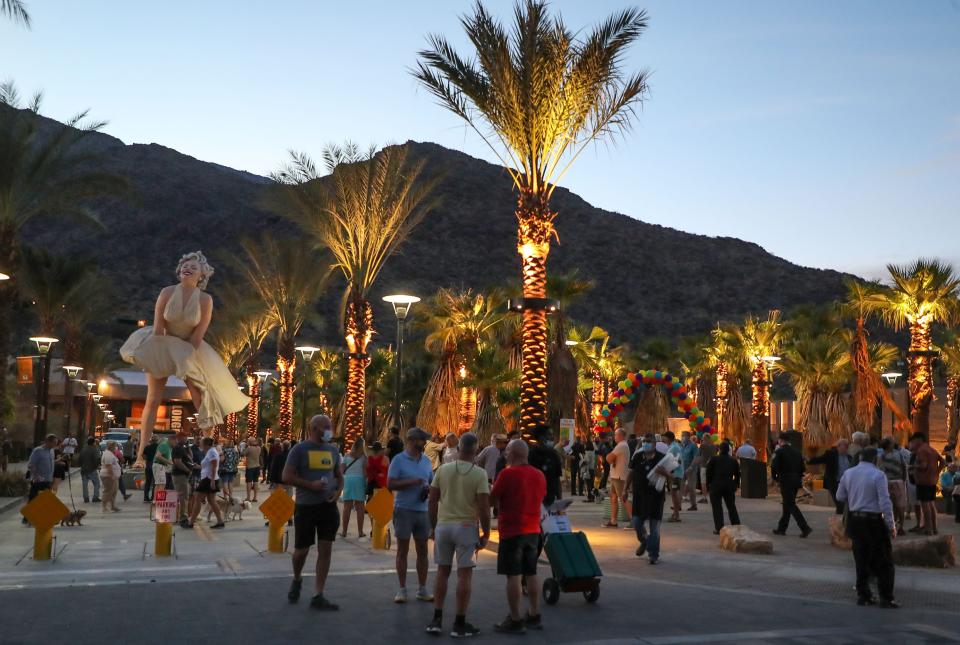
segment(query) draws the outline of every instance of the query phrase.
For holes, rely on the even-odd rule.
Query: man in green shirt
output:
[[[152,466],[153,470],[154,485],[155,489],[173,489],[171,476],[173,463],[172,456],[172,448],[170,441],[176,441],[175,437],[168,440],[162,440],[158,443]]]
[[[486,471],[474,464],[479,445],[478,437],[469,431],[460,436],[458,459],[439,468],[430,487],[428,513],[433,532],[437,570],[434,595],[434,618],[425,631],[436,635],[442,632],[442,611],[453,560],[456,554],[458,576],[456,598],[456,615],[451,637],[476,636],[480,630],[466,622],[465,613],[470,599],[473,568],[476,564],[476,553],[486,545],[490,534],[489,499],[489,484]],[[478,534],[478,518],[482,533]]]

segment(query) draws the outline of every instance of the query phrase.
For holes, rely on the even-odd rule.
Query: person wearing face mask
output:
[[[337,494],[343,487],[340,452],[332,442],[333,435],[331,419],[325,415],[316,415],[310,419],[308,439],[291,447],[282,471],[281,480],[284,485],[296,487],[296,503],[294,517],[294,552],[292,558],[294,578],[288,593],[289,603],[296,603],[299,599],[302,583],[302,571],[310,549],[316,542],[318,555],[316,570],[315,587],[316,591],[310,603],[311,608],[323,610],[337,610],[338,606],[323,595],[332,555],[332,547],[340,522],[340,518],[336,502]]]
[[[663,477],[670,477],[671,473],[664,468],[658,465],[665,455],[657,452],[654,434],[647,433],[643,438],[637,451],[630,460],[624,488],[621,498],[626,505],[629,490],[633,493],[632,522],[639,544],[635,554],[640,557],[647,553],[651,565],[658,564],[660,553],[660,526],[663,516],[666,486],[659,490],[650,482],[649,475],[654,471]]]
[[[396,566],[399,588],[394,598],[395,603],[407,603],[406,583],[409,545],[412,537],[416,548],[416,568],[419,586],[416,598],[429,603],[435,597],[427,590],[428,556],[428,538],[431,531],[428,509],[429,487],[433,480],[434,471],[429,457],[424,454],[430,435],[419,427],[407,430],[405,449],[391,461],[388,471],[387,488],[395,493],[393,522],[397,545]]]
[[[557,452],[552,431],[548,425],[542,425],[537,427],[534,434],[537,442],[530,444],[528,460],[529,465],[541,471],[546,479],[546,494],[543,500],[544,506],[549,506],[562,497],[561,486],[561,481],[563,473],[562,463]]]

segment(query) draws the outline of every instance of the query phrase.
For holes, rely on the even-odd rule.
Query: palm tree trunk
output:
[[[483,388],[478,391],[477,402],[477,413],[471,431],[478,435],[481,446],[486,446],[494,434],[505,432],[505,423],[498,407],[494,401],[494,394],[492,390],[487,388]]]
[[[259,436],[258,430],[259,422],[259,408],[260,388],[259,377],[255,374],[256,366],[251,360],[247,362],[245,376],[248,388],[248,394],[250,398],[247,408],[247,434],[252,435]]]
[[[933,392],[932,350],[932,342],[929,323],[925,321],[915,321],[910,324],[910,335],[911,339],[908,354],[909,373],[908,378],[908,384],[911,406],[913,410],[912,423],[914,431],[920,432],[929,437],[929,415]]]
[[[728,369],[725,363],[721,362],[716,365],[715,374],[716,387],[715,394],[715,415],[714,420],[718,434],[722,440],[730,436],[725,424],[726,404],[728,389],[727,375]]]
[[[520,399],[520,428],[525,439],[532,441],[536,427],[547,424],[547,366],[548,336],[547,313],[544,308],[527,308],[523,309],[521,386]],[[549,247],[548,243],[538,244],[528,241],[521,246],[522,263],[523,298],[546,298],[546,258]]]
[[[292,431],[294,407],[294,392],[295,388],[294,379],[295,366],[296,362],[294,348],[292,339],[283,339],[277,355],[278,385],[279,401],[278,420],[277,420],[280,437],[287,440],[293,437]]]
[[[5,405],[7,388],[6,362],[10,352],[10,319],[12,310],[16,303],[17,295],[13,280],[0,281],[0,362],[4,369],[0,373],[0,404]],[[8,223],[2,223],[0,227],[0,271],[13,277],[17,268],[18,258],[16,243],[16,229]],[[6,411],[0,408],[0,414]]]
[[[373,330],[373,315],[371,305],[356,288],[352,288],[345,314],[345,339],[348,351],[348,373],[344,418],[345,445],[352,445],[357,438],[363,436],[364,428],[364,411],[366,386],[365,379],[365,372],[368,361],[367,349]]]
[[[753,444],[757,452],[757,460],[766,461],[769,438],[769,384],[767,380],[767,368],[763,361],[757,361],[751,373],[752,398],[751,407],[751,435]]]
[[[470,430],[473,425],[478,412],[478,396],[476,388],[466,387],[460,387],[458,390],[458,398],[459,404],[458,414],[459,422],[457,428],[457,435]],[[458,372],[460,381],[466,379],[468,375],[466,368],[461,365]]]
[[[954,376],[947,379],[946,396],[946,416],[947,438],[947,445],[954,445],[953,453],[956,454],[956,445],[960,428],[960,416],[958,408],[958,395],[960,395],[960,377]]]
[[[459,390],[456,385],[457,375],[457,357],[452,349],[443,353],[436,369],[426,387],[417,416],[417,425],[423,428],[429,428],[431,432],[435,431],[443,435],[457,430],[460,416],[460,405]]]

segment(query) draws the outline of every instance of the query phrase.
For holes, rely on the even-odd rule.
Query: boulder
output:
[[[935,535],[933,536],[911,537],[899,537],[893,541],[893,560],[895,565],[938,568],[947,568],[956,566],[956,547],[953,535]]]
[[[773,543],[772,539],[764,536],[743,525],[724,526],[720,532],[720,549],[739,553],[762,554],[773,554]]]
[[[828,519],[828,527],[830,538],[830,543],[836,547],[848,550],[852,549],[852,541],[845,534],[841,515],[831,515]]]

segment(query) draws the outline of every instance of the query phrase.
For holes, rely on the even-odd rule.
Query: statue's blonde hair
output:
[[[210,265],[202,251],[196,251],[182,255],[178,262],[175,274],[179,280],[180,271],[184,263],[191,261],[195,261],[200,265],[201,277],[198,286],[202,291],[207,287],[210,278],[214,273],[214,268]]]

